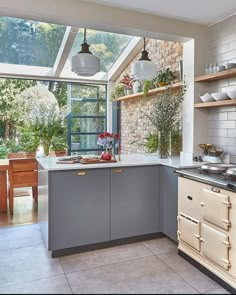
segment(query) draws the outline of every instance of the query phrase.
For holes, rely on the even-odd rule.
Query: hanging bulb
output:
[[[81,51],[79,52],[74,56],[73,55],[71,63],[72,65],[72,71],[81,76],[92,76],[99,72],[100,72],[100,59],[94,55],[89,51],[89,46],[87,42],[86,35],[86,29],[84,29],[84,41],[82,45],[81,43]]]
[[[146,49],[146,43],[145,38],[143,38],[144,42],[144,48],[141,54],[142,54],[140,59],[131,65],[131,76],[136,80],[142,81],[151,80],[154,78],[157,72],[157,65],[151,62],[151,61],[148,56],[148,53]]]

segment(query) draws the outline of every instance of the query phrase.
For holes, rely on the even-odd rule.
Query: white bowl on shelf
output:
[[[200,96],[200,99],[204,102],[209,102],[214,101],[214,100],[210,94],[208,93],[203,94],[205,95]]]
[[[216,101],[221,101],[229,99],[228,98],[227,94],[223,92],[224,93],[213,93],[211,94],[212,98]]]
[[[230,90],[232,91],[227,91],[227,96],[231,99],[236,99],[236,90]]]

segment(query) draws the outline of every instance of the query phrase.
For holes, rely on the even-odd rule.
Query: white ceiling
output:
[[[181,20],[207,25],[211,25],[215,23],[236,13],[236,0],[134,0],[130,1],[124,0],[85,0],[88,2],[100,4],[112,7],[120,8],[135,11],[147,13]]]

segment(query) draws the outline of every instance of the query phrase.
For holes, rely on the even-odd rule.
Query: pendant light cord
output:
[[[146,40],[147,39],[143,38],[144,42],[144,50],[146,50]]]
[[[87,43],[86,35],[87,29],[84,29],[84,43]]]

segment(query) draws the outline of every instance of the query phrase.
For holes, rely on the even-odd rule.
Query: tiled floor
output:
[[[37,214],[37,209],[31,195],[26,196],[16,197],[14,199],[14,212],[13,219],[11,216],[9,212],[4,213],[0,213],[0,227],[3,227],[22,224],[36,223],[38,219]]]
[[[38,224],[0,229],[0,294],[13,293],[24,294],[41,293],[49,294],[108,293],[141,294],[145,293],[174,294],[197,294],[201,293],[210,294],[229,294],[224,289],[196,269],[182,258],[177,255],[177,246],[165,238],[99,250],[52,259],[46,250],[42,240]]]

